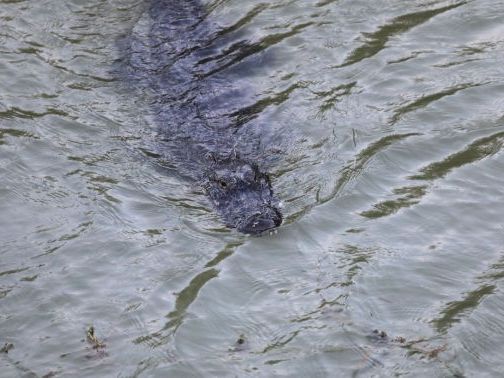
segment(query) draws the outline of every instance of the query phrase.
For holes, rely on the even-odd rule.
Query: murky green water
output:
[[[146,5],[141,0],[0,1],[0,377],[65,376],[99,377],[235,376],[499,376],[504,368],[504,174],[504,1],[479,1],[233,0],[208,2],[211,20],[227,30],[228,46],[245,40],[257,46],[241,63],[259,68],[250,72],[258,100],[269,99],[261,117],[269,121],[271,134],[283,135],[278,145],[282,156],[273,173],[273,183],[284,204],[286,220],[277,235],[249,239],[225,228],[194,185],[158,168],[136,151],[136,142],[149,127],[144,100],[120,87],[110,70],[120,55],[115,41],[131,32]],[[86,338],[86,331],[92,324],[102,348]]]

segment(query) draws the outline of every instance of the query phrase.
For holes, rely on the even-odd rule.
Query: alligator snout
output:
[[[231,228],[235,228],[242,233],[257,235],[279,226],[282,222],[282,215],[277,207],[278,201],[274,195],[268,175],[260,171],[257,165],[234,158],[224,160],[216,160],[203,181],[203,186],[226,225]]]
[[[279,226],[282,222],[282,217],[280,212],[276,208],[269,206],[263,210],[256,213],[252,215],[243,222],[238,226],[238,231],[249,234],[259,234],[263,232],[274,228]]]

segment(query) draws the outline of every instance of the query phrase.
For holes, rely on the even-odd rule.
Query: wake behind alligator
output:
[[[208,19],[205,7],[197,0],[180,1],[166,0],[151,0],[146,11],[129,38],[128,57],[124,79],[138,89],[143,96],[148,98],[156,131],[154,147],[150,147],[160,159],[183,176],[199,183],[226,225],[246,234],[258,234],[281,225],[282,218],[265,165],[264,141],[261,135],[264,126],[249,122],[255,115],[246,113],[250,110],[251,89],[238,84],[242,76],[236,60],[221,53],[218,46],[224,36]]]

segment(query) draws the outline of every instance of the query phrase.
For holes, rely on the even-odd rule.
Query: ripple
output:
[[[55,115],[68,117],[70,115],[63,111],[53,108],[49,108],[43,112],[37,112],[26,110],[21,109],[16,107],[14,107],[7,110],[0,112],[0,119],[10,119],[14,118],[27,119],[32,119],[41,118],[50,115]]]
[[[5,138],[6,136],[10,137],[23,138],[32,138],[37,139],[38,137],[31,133],[26,131],[14,129],[13,129],[4,128],[0,129],[0,145],[6,144]]]
[[[189,62],[200,61],[191,79],[230,84],[226,93],[194,92],[183,71],[163,93],[161,109],[175,98],[200,103],[179,117],[184,123],[194,110],[208,115],[208,126],[219,128],[226,120],[243,139],[234,150],[258,149],[256,158],[268,165],[276,192],[284,204],[285,222],[276,235],[250,239],[226,228],[192,182],[184,181],[154,131],[147,88],[137,94],[118,85],[116,69],[126,54],[132,57],[131,74],[144,62],[138,52],[151,48],[153,61],[165,38],[147,41],[143,30],[151,25],[142,0],[74,1],[0,1],[0,177],[0,303],[0,335],[15,347],[4,356],[5,375],[150,376],[369,376],[463,376],[496,375],[502,370],[504,297],[503,232],[503,72],[502,3],[457,0],[372,2],[348,0],[265,1],[209,0],[193,19],[180,20],[191,27],[191,41],[184,36],[168,63],[181,70]],[[107,356],[102,358],[83,340],[91,323],[105,340]],[[122,42],[133,30],[134,47],[126,52]],[[168,65],[144,74],[151,78],[166,72]]]
[[[142,336],[136,339],[134,343],[146,343],[152,348],[156,348],[167,343],[177,330],[183,323],[187,315],[188,310],[191,305],[196,299],[203,287],[210,281],[219,276],[219,270],[215,268],[227,258],[231,256],[234,252],[242,243],[232,243],[225,246],[214,258],[207,262],[202,271],[195,275],[187,285],[180,291],[176,294],[176,298],[173,310],[169,312],[165,317],[169,319],[161,329],[148,335]]]
[[[462,84],[443,90],[439,92],[427,95],[422,96],[422,97],[396,109],[394,113],[389,122],[392,125],[396,123],[406,114],[413,111],[426,107],[432,103],[441,99],[448,96],[452,96],[459,92],[471,88],[475,88],[484,84],[474,84],[468,83],[466,84]]]
[[[462,167],[462,166],[473,163],[496,154],[500,151],[504,142],[504,132],[498,132],[487,137],[481,138],[472,143],[461,151],[451,155],[439,162],[433,163],[421,169],[419,174],[411,176],[410,179],[417,180],[433,180],[441,178],[450,173],[453,169]]]
[[[236,43],[218,55],[200,60],[199,65],[208,65],[208,63],[214,62],[215,68],[211,68],[204,73],[203,77],[211,76],[247,59],[252,56],[256,55],[265,50],[280,43],[286,39],[294,36],[302,32],[302,30],[315,24],[312,22],[307,22],[292,27],[290,31],[286,32],[269,35],[256,42],[252,43],[247,41]]]
[[[459,7],[466,4],[468,2],[460,2],[448,6],[422,11],[410,13],[394,18],[387,24],[381,26],[376,32],[370,33],[362,33],[367,41],[352,52],[339,67],[343,67],[351,65],[373,56],[377,54],[384,49],[390,38],[407,32],[411,29],[428,21],[438,15]]]
[[[421,169],[418,174],[409,176],[408,179],[413,180],[417,180],[434,181],[442,178],[455,169],[482,160],[498,153],[501,149],[504,142],[504,133],[500,132],[487,137],[481,138],[467,146],[461,151],[451,155],[439,162],[432,163]],[[393,189],[393,194],[401,196],[395,199],[384,201],[374,205],[372,210],[368,210],[360,213],[362,216],[371,219],[389,216],[396,213],[401,209],[410,207],[418,204],[422,198],[428,193],[429,185],[414,185]]]
[[[478,307],[483,298],[494,293],[496,289],[495,285],[482,285],[482,286],[465,294],[464,298],[458,301],[451,302],[443,309],[439,318],[433,321],[434,325],[439,332],[444,332],[458,322],[459,322],[461,317],[468,312],[473,310]]]

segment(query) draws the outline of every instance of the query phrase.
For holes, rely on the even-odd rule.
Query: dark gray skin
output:
[[[227,36],[209,22],[210,17],[198,0],[150,0],[148,8],[129,41],[127,65],[122,77],[149,98],[157,134],[149,144],[150,155],[156,155],[162,164],[176,170],[180,175],[199,183],[226,225],[243,233],[256,235],[279,226],[283,221],[266,167],[264,141],[260,138],[264,126],[250,121],[255,118],[250,89],[237,87],[234,83],[242,77],[236,51],[227,55],[223,51]]]
[[[257,234],[276,227],[282,223],[282,216],[278,208],[268,176],[260,171],[257,166],[237,159],[231,159],[215,164],[209,172],[203,186],[213,204],[228,226],[235,228],[242,233]]]

